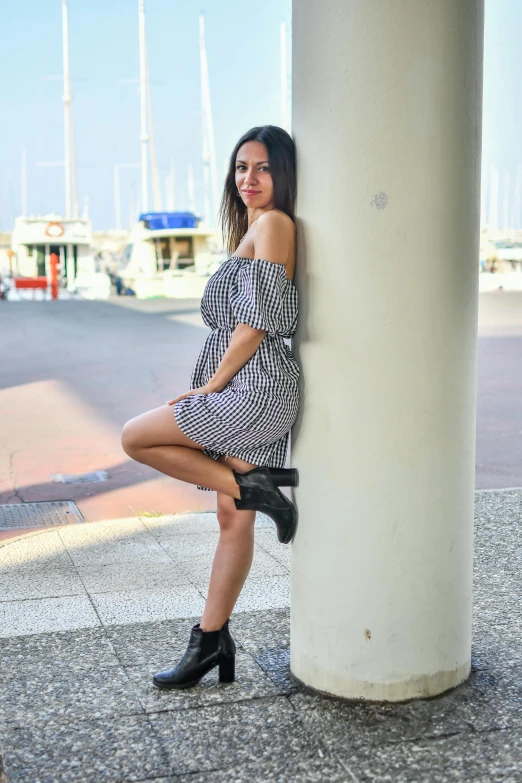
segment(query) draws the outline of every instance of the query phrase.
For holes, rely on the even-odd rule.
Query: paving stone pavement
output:
[[[151,685],[151,673],[175,662],[185,648],[191,626],[200,616],[218,524],[213,513],[117,520],[52,530],[17,540],[0,548],[0,738],[8,783],[119,783],[153,781],[159,783],[452,783],[458,781],[517,783],[522,782],[521,569],[522,489],[476,492],[476,510],[473,669],[467,683],[437,698],[397,704],[350,703],[308,692],[293,681],[289,669],[289,584],[290,548],[278,545],[271,521],[258,515],[254,566],[230,627],[238,645],[236,683],[221,685],[214,671],[195,688],[178,692],[161,692]]]

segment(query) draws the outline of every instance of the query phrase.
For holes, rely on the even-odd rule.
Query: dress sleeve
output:
[[[284,265],[261,259],[253,259],[239,269],[236,279],[236,283],[231,293],[230,302],[234,315],[238,323],[244,323],[256,329],[262,329],[275,336],[282,328],[283,301],[287,284],[286,273]]]

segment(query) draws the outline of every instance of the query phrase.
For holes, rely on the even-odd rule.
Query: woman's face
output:
[[[273,206],[273,182],[269,167],[268,154],[265,145],[257,141],[249,141],[242,145],[237,152],[235,174],[235,182],[243,201],[248,208],[259,209]]]

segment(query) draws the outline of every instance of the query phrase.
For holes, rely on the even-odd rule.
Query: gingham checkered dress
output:
[[[296,287],[287,277],[284,265],[264,260],[232,256],[211,276],[205,288],[201,303],[201,314],[206,325],[212,330],[206,339],[191,376],[191,389],[203,387],[215,373],[238,323],[244,323],[267,332],[254,354],[221,391],[205,395],[192,395],[173,404],[175,420],[185,434],[203,447],[204,452],[215,459],[224,454],[241,458],[257,466],[284,467],[290,430],[296,418],[299,404],[298,380],[299,368],[288,345],[283,340],[295,334],[298,314],[298,299]],[[199,490],[209,489],[198,485]]]

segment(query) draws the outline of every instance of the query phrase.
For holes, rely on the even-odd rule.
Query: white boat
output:
[[[137,298],[161,296],[177,298],[200,298],[209,276],[217,269],[224,258],[221,248],[221,237],[218,231],[203,226],[198,216],[190,212],[151,212],[141,215],[137,224],[131,229],[119,274],[124,289],[135,294]]]
[[[71,293],[76,293],[89,298],[107,298],[110,293],[110,278],[105,274],[97,270],[92,248],[92,229],[90,220],[86,218],[65,218],[55,213],[42,216],[23,216],[16,218],[12,236],[12,248],[14,255],[12,262],[12,272],[15,277],[44,277],[51,280],[51,254],[56,254],[60,263],[60,287]]]

